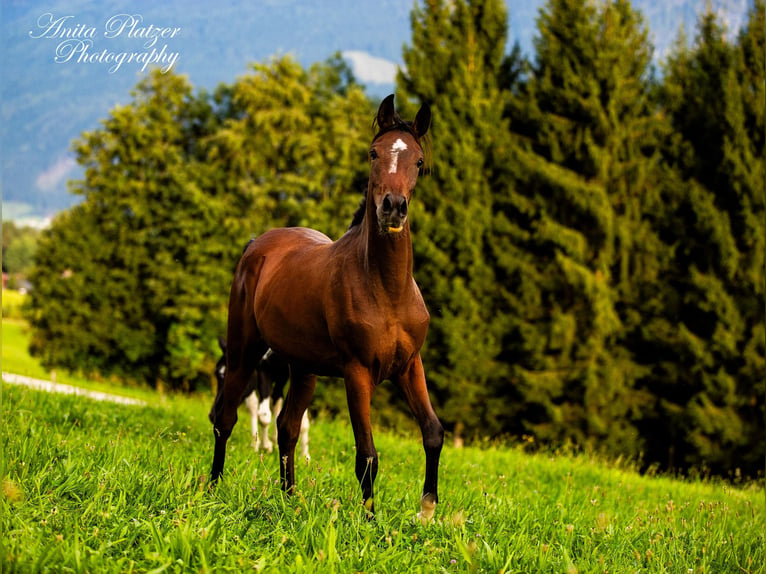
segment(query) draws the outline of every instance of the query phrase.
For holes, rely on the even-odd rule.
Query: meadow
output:
[[[710,479],[639,475],[631,464],[567,452],[524,453],[523,448],[489,444],[459,449],[445,445],[440,472],[440,501],[434,522],[424,526],[416,520],[425,462],[418,435],[375,429],[380,458],[374,521],[366,518],[353,470],[353,436],[349,422],[318,417],[311,429],[312,460],[297,465],[297,493],[289,498],[279,490],[278,455],[253,453],[243,412],[231,438],[224,479],[214,490],[208,489],[207,476],[212,455],[212,429],[207,417],[211,396],[152,395],[149,391],[128,390],[150,399],[148,407],[123,406],[74,396],[50,394],[7,384],[2,387],[2,477],[0,558],[1,572],[494,572],[678,572],[683,573],[764,572],[766,516],[763,488],[756,483],[734,484]],[[23,354],[19,341],[9,341],[9,335],[24,338],[23,324],[15,332],[3,323],[3,370],[7,370],[6,353]]]

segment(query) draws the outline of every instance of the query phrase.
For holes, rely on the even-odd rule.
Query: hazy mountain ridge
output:
[[[174,70],[188,75],[195,88],[212,89],[221,82],[229,83],[247,71],[249,62],[261,61],[276,53],[292,53],[304,66],[327,58],[337,51],[359,51],[401,66],[401,47],[410,41],[410,12],[413,0],[380,0],[371,4],[340,0],[331,12],[307,0],[261,1],[256,6],[243,0],[216,3],[169,1],[138,10],[122,0],[95,3],[90,0],[76,0],[50,5],[17,0],[0,6],[0,46],[4,55],[0,96],[0,140],[2,147],[1,178],[4,219],[49,215],[74,203],[78,199],[67,192],[66,180],[81,176],[69,150],[72,140],[84,131],[95,129],[114,105],[131,101],[130,91],[140,78],[140,65],[126,64],[112,74],[103,63],[57,63],[53,61],[60,38],[32,37],[40,34],[38,19],[49,11],[54,17],[73,16],[67,24],[96,28],[93,51],[141,51],[144,42],[133,37],[103,38],[104,25],[109,17],[118,14],[141,14],[144,25],[181,27],[178,37],[156,42],[179,54]],[[644,12],[660,58],[676,40],[681,23],[692,38],[698,13],[708,4],[702,0],[636,0],[633,4]],[[509,43],[517,42],[529,54],[540,0],[529,3],[509,3]],[[737,30],[744,20],[749,0],[720,0],[712,3],[712,8],[723,15],[731,30]],[[368,84],[368,92],[382,96],[392,84]]]

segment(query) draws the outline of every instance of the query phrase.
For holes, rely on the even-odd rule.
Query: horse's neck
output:
[[[413,254],[408,221],[405,224],[405,228],[396,236],[389,236],[380,232],[377,228],[375,222],[369,225],[369,217],[366,230],[360,237],[364,242],[363,250],[364,264],[369,275],[379,280],[384,289],[395,299],[409,291],[412,285]]]

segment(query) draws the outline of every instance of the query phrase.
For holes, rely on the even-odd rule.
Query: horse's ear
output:
[[[418,137],[419,138],[423,137],[428,131],[431,121],[431,112],[429,104],[423,103],[414,120],[413,128]]]
[[[226,353],[226,342],[224,338],[219,336],[218,339],[219,346],[222,352]]]
[[[377,124],[379,130],[383,130],[392,126],[395,122],[396,113],[394,105],[394,94],[391,94],[384,99],[381,103],[377,115]]]

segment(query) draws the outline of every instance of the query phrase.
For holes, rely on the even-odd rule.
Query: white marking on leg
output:
[[[253,447],[257,452],[259,448],[258,437],[259,439],[258,422],[258,400],[255,393],[250,393],[245,400],[245,405],[250,415],[251,421],[251,430]]]
[[[309,419],[308,410],[304,412],[301,424],[300,436],[301,448],[302,457],[308,460],[310,459],[309,448],[309,431],[310,423]]]
[[[259,424],[260,441],[260,445],[265,451],[269,453],[273,451],[273,445],[268,435],[268,428],[272,418],[271,416],[270,401],[269,399],[265,399],[260,401],[257,412],[257,416]]]
[[[389,173],[393,174],[397,172],[398,164],[398,155],[400,151],[408,150],[406,143],[401,140],[402,139],[398,139],[392,144],[391,151],[391,163],[389,169]]]
[[[264,425],[269,425],[272,419],[270,405],[270,401],[268,398],[260,401],[257,411],[257,415],[260,421]]]
[[[270,439],[268,435],[268,424],[263,424],[259,418],[260,436],[260,445],[266,452],[271,453],[273,450],[273,444]]]
[[[436,506],[436,497],[432,494],[424,494],[421,499],[421,512],[417,513],[417,517],[423,525],[427,525],[432,521]]]
[[[283,404],[283,399],[279,398],[274,402],[273,409],[273,419],[275,422],[274,427],[273,440],[278,442],[278,432],[277,423],[279,415],[281,412]]]

